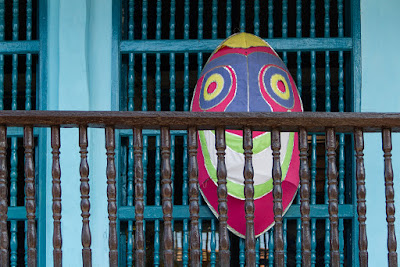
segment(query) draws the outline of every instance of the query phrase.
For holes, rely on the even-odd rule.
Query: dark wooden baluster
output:
[[[338,175],[336,165],[336,139],[335,132],[333,128],[328,128],[326,131],[326,146],[328,162],[327,170],[328,180],[328,195],[329,203],[328,207],[329,211],[330,227],[330,242],[331,262],[331,266],[340,266],[339,240],[338,227],[338,192],[337,177]]]
[[[8,199],[7,180],[7,159],[6,155],[7,143],[7,128],[4,126],[0,126],[0,237],[0,265],[8,266],[9,262],[8,249],[9,240],[7,226]]]
[[[384,155],[384,161],[385,169],[384,167],[385,185],[386,207],[386,218],[388,226],[388,240],[387,244],[388,248],[388,258],[389,266],[397,266],[397,244],[395,232],[395,224],[394,226],[395,218],[394,190],[393,179],[393,174],[391,154],[392,147],[391,134],[391,129],[382,129],[382,139]]]
[[[62,267],[62,246],[61,223],[61,182],[60,178],[61,176],[60,161],[59,157],[60,153],[60,126],[53,126],[51,129],[51,143],[53,159],[52,164],[52,191],[53,203],[52,205],[53,215],[53,262],[54,266]]]
[[[358,242],[359,248],[359,256],[360,266],[368,266],[368,253],[367,249],[368,245],[367,240],[366,223],[366,199],[365,174],[364,161],[363,156],[364,144],[363,133],[362,129],[357,128],[354,132],[354,138],[356,157],[356,170],[357,192],[357,209],[359,225],[359,238]]]
[[[229,238],[227,224],[228,216],[227,193],[227,189],[226,182],[227,172],[225,162],[225,151],[226,147],[225,136],[225,132],[224,128],[218,127],[216,131],[215,141],[217,153],[217,173],[218,185],[217,189],[218,199],[219,226],[219,248],[220,262],[221,266],[230,266],[230,261]]]
[[[36,245],[37,239],[36,232],[35,211],[36,213],[35,190],[35,181],[34,154],[34,146],[33,127],[27,125],[24,129],[24,138],[25,160],[25,191],[26,201],[27,225],[27,230],[28,262],[28,266],[36,267],[37,263],[37,256]]]
[[[254,182],[253,180],[254,174],[252,162],[252,152],[253,144],[252,133],[251,128],[245,127],[243,133],[243,145],[245,161],[244,170],[243,174],[245,179],[244,184],[245,207],[246,225],[246,237],[245,241],[246,257],[246,266],[255,266],[255,243],[254,220]]]
[[[300,129],[299,138],[300,160],[300,185],[301,183],[300,192],[300,198],[301,203],[300,210],[301,214],[302,230],[301,243],[302,241],[302,258],[303,266],[311,266],[311,246],[310,223],[310,184],[310,172],[308,162],[308,136],[306,130],[303,128]]]
[[[107,198],[108,202],[109,234],[109,262],[110,266],[118,266],[118,254],[117,231],[117,214],[116,191],[116,186],[115,151],[115,132],[114,127],[107,126],[105,130],[106,145],[107,165],[106,171],[107,179]]]
[[[280,131],[274,127],[271,134],[271,145],[273,157],[273,167],[272,171],[273,183],[273,207],[275,224],[274,229],[274,233],[275,253],[274,251],[275,265],[278,266],[284,266],[284,249],[282,216],[283,212],[281,178],[282,176],[280,160],[280,150],[281,146],[280,135]]]
[[[82,254],[83,266],[92,266],[91,251],[91,235],[89,223],[90,211],[90,205],[89,194],[90,190],[89,181],[89,167],[87,159],[88,150],[87,149],[88,145],[87,128],[86,126],[79,126],[79,142],[81,159],[80,166],[80,170],[81,182],[80,187],[81,199],[82,233],[81,237],[82,249]]]
[[[135,177],[135,220],[136,220],[135,224],[136,228],[135,245],[136,249],[135,253],[136,259],[136,266],[145,266],[144,233],[143,229],[144,209],[144,198],[143,175],[143,163],[142,158],[143,154],[142,133],[142,128],[134,128],[134,155]]]
[[[189,186],[189,200],[190,220],[191,218],[190,227],[190,250],[191,266],[200,266],[200,235],[198,227],[199,211],[199,207],[198,198],[199,194],[198,189],[198,176],[197,153],[197,132],[195,127],[190,127],[188,130],[188,164]]]
[[[164,262],[165,266],[174,266],[174,247],[172,227],[172,210],[173,206],[172,199],[171,173],[170,156],[171,152],[170,151],[170,133],[168,127],[161,127],[161,147],[162,167],[161,171],[162,175],[162,205],[164,224],[163,240],[164,250]]]

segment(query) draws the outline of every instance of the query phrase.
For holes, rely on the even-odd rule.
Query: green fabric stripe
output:
[[[216,169],[212,163],[208,149],[206,143],[204,131],[199,131],[200,143],[203,153],[205,165],[207,171],[213,181],[217,183]],[[282,182],[286,176],[293,151],[294,143],[294,133],[289,133],[289,139],[287,149],[283,163],[281,167],[282,173]],[[273,185],[273,178],[264,183],[254,186],[254,197],[255,199],[259,198],[272,191]],[[244,185],[235,183],[227,179],[227,187],[229,194],[237,198],[241,199],[245,199],[244,194]]]
[[[265,134],[260,135],[253,139],[253,154],[256,154],[262,151],[271,145],[271,134],[270,132],[266,132]],[[238,135],[227,132],[226,133],[226,145],[234,151],[238,153],[243,154],[244,153],[243,146],[243,137]]]

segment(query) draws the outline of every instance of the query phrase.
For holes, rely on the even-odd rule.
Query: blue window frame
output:
[[[46,110],[46,61],[47,45],[46,41],[47,31],[47,0],[15,0],[11,1],[0,1],[0,110]],[[26,260],[26,229],[25,225],[26,217],[24,193],[24,152],[22,143],[23,129],[12,127],[7,129],[8,145],[7,154],[8,158],[9,208],[8,207],[10,262],[11,266],[23,265]],[[45,242],[45,166],[46,159],[45,144],[45,130],[35,129],[34,133],[35,151],[36,188],[37,200],[36,204],[38,261],[39,267],[44,260]]]
[[[235,32],[247,31],[266,39],[272,47],[276,49],[288,67],[301,93],[305,111],[318,111],[339,112],[360,110],[361,71],[360,67],[360,1],[341,0],[253,1],[236,0],[224,1],[208,1],[196,0],[166,1],[127,0],[113,2],[113,56],[114,54],[113,93],[114,110],[151,110],[162,111],[171,110],[188,111],[192,92],[202,67],[210,54],[223,39]],[[338,133],[339,207],[339,224],[341,261],[351,265],[358,265],[356,205],[351,136]],[[317,266],[329,262],[329,225],[327,205],[327,182],[325,170],[324,137],[318,133],[309,133],[311,175],[312,259]],[[160,221],[162,217],[160,190],[160,140],[158,131],[144,131],[144,177],[146,184],[145,198],[146,204],[145,223],[147,261],[152,265],[159,265],[162,256],[160,241],[161,234]],[[119,170],[118,185],[120,248],[120,264],[130,266],[133,260],[134,220],[133,165],[133,144],[131,131],[119,131]],[[186,265],[188,261],[188,230],[186,137],[185,132],[175,131],[172,135],[172,157],[174,192],[174,204],[176,263]],[[285,216],[284,225],[286,260],[289,265],[298,264],[301,260],[300,219],[298,202],[293,205]],[[218,262],[217,222],[204,203],[201,207],[202,260],[212,265]],[[267,233],[257,241],[258,259],[260,266],[271,264],[272,260],[268,252],[273,246],[273,237]],[[244,241],[231,236],[231,254],[239,263],[244,262]]]

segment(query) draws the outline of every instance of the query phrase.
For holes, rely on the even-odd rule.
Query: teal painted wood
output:
[[[127,206],[133,207],[133,201],[134,189],[133,185],[134,177],[134,159],[133,136],[129,137],[128,153],[128,157],[127,188]],[[133,233],[133,221],[129,219],[128,224],[127,250],[127,256],[126,260],[127,262],[127,266],[133,266],[133,250],[134,246]]]
[[[184,105],[183,110],[185,111],[189,111],[189,59],[189,53],[185,51],[184,56],[184,87],[183,91],[184,95]],[[190,21],[189,22],[190,6],[190,2],[189,0],[185,0],[185,4],[184,9],[185,9],[184,30],[184,39],[187,40],[189,39]],[[185,157],[187,156],[185,152],[186,150],[184,152]]]
[[[215,267],[217,263],[216,248],[216,243],[217,245],[216,238],[216,224],[215,220],[211,220],[211,232],[210,249],[211,250],[210,257],[210,265],[213,267]]]
[[[187,137],[186,134],[183,138],[183,169],[182,200],[182,205],[188,205],[188,170],[187,172],[188,164]],[[184,89],[183,87],[184,100],[183,111],[189,111],[189,53],[185,52],[184,55]],[[183,266],[189,266],[189,220],[184,218],[183,223],[183,243],[182,260]],[[184,21],[184,38],[185,40],[189,39],[189,29],[190,25],[189,22],[190,4],[189,0],[185,0],[184,9],[185,16]]]
[[[325,97],[326,95],[325,104],[325,111],[330,112],[331,110],[331,101],[330,94],[331,96],[330,73],[330,58],[329,51],[325,51]],[[324,30],[324,34],[326,38],[330,38],[330,19],[329,14],[330,6],[330,2],[329,0],[325,0],[325,17],[324,22],[325,20]]]
[[[227,0],[226,9],[226,37],[229,37],[232,33],[232,19],[231,15],[232,11],[232,2],[231,0]]]
[[[317,162],[316,147],[317,143],[315,134],[312,135],[311,152],[311,204],[316,204],[316,160]],[[316,103],[316,69],[315,65],[316,57],[315,51],[311,51],[311,111],[316,111],[317,106]],[[311,265],[315,267],[316,261],[316,219],[312,218],[311,221]],[[315,37],[315,0],[311,0],[310,7],[310,37],[313,38]]]
[[[171,168],[170,166],[171,172],[171,178],[172,192],[174,192],[174,189],[175,183],[174,185],[175,179],[175,136],[171,134],[170,138],[171,140],[171,150],[170,160]],[[174,193],[173,193],[171,197],[172,199],[172,203],[174,203]],[[174,220],[172,220],[172,228],[174,225]]]
[[[147,55],[146,53],[142,53],[142,111],[147,111]],[[147,38],[147,27],[148,29],[147,20],[147,0],[143,0],[142,9],[142,40],[146,40]]]
[[[288,6],[288,2],[287,0],[283,0],[282,3],[282,38],[287,38],[288,29],[287,12]],[[287,52],[285,51],[283,51],[283,61],[287,66]]]
[[[326,97],[325,104],[325,111],[330,112],[331,110],[331,96],[330,98],[331,93],[331,89],[330,80],[331,76],[330,71],[330,56],[329,51],[325,51],[325,93]]]
[[[296,222],[296,258],[296,267],[301,267],[302,257],[302,253],[301,246],[302,242],[301,237],[301,219],[297,219]]]
[[[160,146],[161,145],[160,140],[160,135],[156,135],[156,142],[155,167],[155,206],[161,208],[161,184],[160,186],[161,171],[160,166],[161,162],[160,153],[161,153]],[[154,233],[154,250],[153,265],[155,266],[159,266],[160,262],[160,220],[155,220]]]
[[[17,180],[18,176],[17,169],[18,160],[17,151],[17,138],[12,136],[11,141],[11,163],[10,176],[11,180],[10,191],[10,206],[17,206]],[[18,55],[13,53],[12,58],[12,102],[11,106],[12,110],[17,110],[17,99],[18,65]],[[17,266],[17,221],[11,221],[10,230],[11,234],[10,243],[10,262],[11,266]],[[13,5],[12,36],[12,40],[15,41],[19,40],[18,36],[19,24],[18,19],[19,9],[18,4],[18,0],[13,0]],[[25,238],[26,236],[26,225],[25,227]],[[27,255],[25,252],[25,259]]]
[[[175,55],[174,53],[170,53],[170,57],[169,61],[170,71],[169,77],[170,81],[170,92],[169,90],[170,96],[170,111],[175,111],[176,107],[175,100],[176,89],[175,86],[176,81],[175,64]],[[176,9],[174,0],[171,1],[170,14],[170,25],[169,23],[170,29],[169,37],[171,40],[175,39],[175,15]],[[171,155],[175,154],[171,152]]]
[[[275,229],[271,228],[268,233],[268,238],[269,236],[268,243],[268,263],[269,267],[274,267],[274,230]]]
[[[269,39],[273,38],[273,28],[274,24],[273,19],[273,0],[269,0],[268,3],[268,37]],[[271,46],[275,48],[277,47],[275,46],[270,43]]]
[[[259,236],[256,240],[256,244],[255,248],[256,252],[256,267],[260,266],[259,265],[260,257],[260,238]]]
[[[283,222],[283,236],[284,240],[283,238],[284,244],[284,264],[286,267],[287,261],[287,219],[284,219]]]
[[[182,39],[172,40],[166,40],[135,40],[134,41],[124,40],[120,42],[120,51],[123,53],[135,52],[133,53],[167,53],[174,52],[176,53],[184,51],[191,53],[206,52],[212,52],[224,39],[218,39],[214,40],[210,39],[205,39],[200,42],[196,39],[186,40]],[[347,51],[351,51],[352,49],[353,39],[348,37],[338,38],[313,38],[303,38],[299,39],[293,38],[286,38],[264,39],[277,51],[285,51],[289,52],[294,51],[323,51],[327,50],[336,51],[340,50]],[[201,17],[201,24],[198,25],[199,29],[203,27],[202,16]],[[2,45],[0,41],[0,54],[2,51]],[[200,37],[203,38],[203,32]]]
[[[187,144],[187,134],[183,138],[183,173],[182,196],[182,205],[188,205],[188,174],[187,169],[188,165]],[[189,111],[189,53],[185,52],[184,55],[184,89],[183,87],[184,100],[183,111]],[[183,243],[182,260],[183,266],[189,266],[189,220],[184,218],[183,223]],[[185,15],[184,22],[184,39],[189,39],[189,29],[190,25],[189,22],[190,4],[189,0],[185,0],[184,11]]]
[[[40,52],[41,48],[40,49],[41,46],[40,41],[36,40],[27,41],[25,40],[22,41],[14,40],[12,42],[8,41],[0,41],[0,53],[4,55],[9,54],[22,54],[31,53],[35,54]]]
[[[0,54],[0,110],[3,110],[4,108],[4,55],[2,54]],[[5,9],[4,0],[1,0],[0,3],[0,42],[3,41],[4,41],[4,33],[5,23],[4,19]]]
[[[189,266],[189,227],[188,225],[189,221],[188,219],[184,219],[183,222],[183,236],[182,255],[182,262],[183,266]]]
[[[18,71],[18,54],[13,54],[12,57],[12,105],[12,110],[16,110],[17,108],[17,93]],[[19,11],[19,1],[17,0],[13,0],[13,13],[12,28],[13,32],[12,33],[12,40],[16,42],[19,38],[18,34],[19,32],[19,23],[18,19]]]
[[[328,205],[322,204],[311,204],[310,207],[310,217],[318,219],[324,219],[329,218]],[[147,206],[144,212],[144,218],[147,220],[151,220],[162,219],[162,208],[158,206]],[[118,211],[118,218],[124,221],[129,220],[133,220],[135,216],[135,211],[134,207],[121,206]],[[189,207],[181,205],[174,205],[173,214],[174,219],[178,220],[182,220],[189,217]],[[344,204],[339,208],[338,216],[347,219],[351,219],[355,215],[352,204]],[[300,217],[300,206],[297,204],[292,204],[286,213],[284,218],[291,219],[296,219]],[[214,218],[214,216],[207,206],[203,205],[200,208],[199,215],[202,219],[207,220]],[[16,216],[22,216],[23,212],[18,215],[14,215],[9,212],[10,216],[11,214],[10,220],[14,218],[21,218]]]
[[[212,3],[212,39],[217,39],[218,29],[218,23],[217,19],[218,13],[218,4],[217,0],[213,0]]]
[[[142,157],[143,167],[143,202],[146,207],[147,204],[147,187],[148,167],[148,136],[143,135],[143,153]],[[143,235],[146,236],[146,221],[143,221]],[[144,248],[146,251],[146,242],[144,242]]]
[[[254,3],[254,34],[257,36],[261,35],[260,34],[260,18],[259,20],[260,7],[259,0],[255,0]]]
[[[330,96],[331,92],[330,81],[330,58],[329,51],[325,51],[325,111],[330,112],[331,110],[331,100]],[[325,241],[324,262],[326,267],[330,266],[330,220],[326,218],[325,223]],[[329,30],[330,22],[329,14],[330,4],[330,0],[325,0],[324,3],[325,14],[324,21],[324,37],[327,38],[330,36],[330,28]],[[327,173],[328,159],[326,154],[325,156],[325,176],[324,197],[324,201],[326,205],[328,202],[328,180]]]
[[[244,267],[245,265],[245,241],[242,237],[239,242],[239,265],[240,267]]]
[[[240,3],[240,32],[245,32],[246,28],[246,22],[245,15],[246,9],[245,0],[241,0]]]
[[[204,7],[203,0],[199,0],[198,3],[198,32],[197,39],[203,39],[203,26],[204,28],[203,21],[203,17]]]
[[[24,248],[25,252],[24,259],[25,266],[28,267],[28,252],[27,231],[27,221],[25,221],[24,224],[24,230],[25,234],[24,243]]]
[[[127,194],[127,205],[133,207],[133,198],[134,190],[133,185],[134,173],[133,136],[129,136],[128,155],[128,167]],[[127,93],[128,97],[128,102],[127,111],[134,111],[134,86],[135,76],[134,72],[135,54],[130,52],[129,57],[128,84],[128,89]],[[133,220],[128,220],[128,226],[126,256],[127,266],[133,266],[133,256],[134,242],[133,231],[134,233],[133,224]],[[128,36],[129,40],[133,40],[134,36],[134,0],[129,0],[129,13]]]
[[[18,162],[17,151],[17,138],[12,136],[11,141],[11,145],[10,168],[10,207],[12,207],[16,207],[17,203],[17,176],[18,178],[17,169]],[[11,236],[10,237],[10,262],[11,266],[17,266],[17,248],[18,244],[17,235],[17,221],[11,220],[10,229]],[[11,210],[9,207],[9,214]],[[10,217],[7,218],[11,219]],[[26,212],[25,215],[26,217]]]
[[[156,220],[155,223],[154,244],[154,248],[153,265],[155,266],[159,266],[160,264],[160,220]]]
[[[26,56],[26,91],[25,110],[31,110],[32,104],[31,102],[32,96],[31,97],[32,92],[31,88],[32,76],[32,68],[31,70],[32,62],[32,55],[33,54],[29,53]],[[26,14],[26,40],[31,40],[32,38],[32,0],[27,0]]]
[[[161,168],[160,170],[161,163],[160,152],[161,154],[160,145],[161,145],[159,132],[156,136],[155,149],[155,206],[162,208],[161,207]],[[157,52],[156,57],[156,72],[155,76],[156,88],[155,87],[156,100],[155,111],[161,111],[161,54]],[[154,225],[154,239],[153,246],[154,250],[153,255],[153,266],[160,266],[160,220],[155,220]],[[156,11],[157,15],[156,22],[156,38],[157,40],[161,39],[161,30],[162,24],[161,20],[162,8],[162,0],[157,0],[157,4]]]
[[[198,3],[198,28],[197,37],[199,40],[203,39],[203,17],[204,7],[203,0],[199,0]],[[199,212],[200,217],[198,221],[198,226],[200,238],[200,263],[204,262],[203,261],[203,249],[202,251],[203,246],[202,239],[203,239],[202,232],[202,224],[203,220],[201,219],[202,217]],[[197,53],[197,76],[199,79],[202,70],[203,60],[203,54],[204,53],[201,52]],[[201,206],[202,202],[202,197],[200,193],[199,195],[199,200],[200,212],[203,207]]]
[[[297,0],[296,3],[296,38],[301,38],[302,36],[302,27],[301,8],[302,10],[301,0]],[[297,66],[297,73],[296,71],[297,77],[297,88],[300,95],[302,94],[302,66],[301,51],[297,51],[297,60],[296,58]]]
[[[134,86],[135,76],[134,72],[135,54],[133,53],[129,53],[129,60],[128,81],[128,105],[127,110],[132,111],[134,110]],[[131,0],[129,2],[129,26],[128,36],[129,40],[133,40],[134,38],[134,2],[135,1]]]
[[[133,148],[133,136],[129,136],[128,155],[128,169],[127,192],[127,205],[131,207],[133,206],[133,196],[134,192],[133,187],[134,163]],[[129,53],[128,76],[128,103],[127,110],[132,112],[135,108],[134,103],[134,93],[135,75],[134,71],[135,63],[135,53]],[[134,247],[133,226],[133,220],[128,220],[128,232],[126,248],[126,258],[127,266],[133,266],[133,251]],[[129,13],[128,36],[129,40],[133,40],[134,32],[134,0],[129,0]]]
[[[330,264],[330,221],[331,220],[327,219],[325,221],[325,240],[324,244],[325,248],[324,253],[324,263],[326,267],[328,267]],[[328,204],[329,200],[328,199],[328,183],[327,168],[325,167],[325,171],[324,175],[325,179],[324,190],[324,203],[327,204]],[[325,166],[329,166],[328,165],[328,158],[326,154],[325,156]]]
[[[345,153],[344,149],[345,139],[345,134],[339,134],[339,169],[338,173],[339,185],[339,205],[344,205],[344,197],[345,187],[344,183],[345,171]],[[339,97],[338,108],[339,112],[344,112],[344,77],[343,64],[344,60],[343,55],[343,51],[339,51],[338,60],[339,65],[338,76],[339,81],[338,90]],[[339,219],[339,241],[340,261],[340,265],[343,266],[344,262],[344,224],[343,219]],[[343,0],[338,0],[337,6],[338,12],[338,37],[344,37],[343,20]]]
[[[302,257],[302,252],[301,247],[302,243],[301,236],[301,219],[297,219],[296,222],[296,230],[297,228],[296,237],[296,267],[301,267]],[[301,0],[296,0],[296,38],[301,38],[302,36],[302,15],[301,17],[302,4]],[[302,66],[301,51],[296,52],[297,56],[296,61],[297,67],[296,76],[297,84],[297,88],[300,95],[301,97],[302,93]],[[300,204],[300,194],[298,194],[297,197],[297,204]]]
[[[200,236],[200,261],[201,265],[203,261],[203,241],[202,224],[203,220],[201,219],[200,218],[202,218],[199,211],[200,219],[199,217],[199,223],[198,227]],[[200,211],[202,207],[200,205]]]

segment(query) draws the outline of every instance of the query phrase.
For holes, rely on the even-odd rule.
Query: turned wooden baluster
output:
[[[336,165],[336,139],[335,132],[333,128],[328,128],[326,131],[326,146],[328,162],[327,170],[328,180],[328,192],[329,204],[328,204],[330,224],[330,236],[331,266],[340,266],[339,240],[338,225],[338,194],[337,177],[338,175]]]
[[[164,248],[164,262],[165,266],[174,266],[174,246],[172,226],[172,211],[173,207],[172,198],[171,173],[170,156],[171,152],[170,151],[170,133],[168,127],[161,127],[161,147],[162,167],[161,171],[162,175],[162,205],[164,224],[163,242]]]
[[[9,262],[8,249],[9,240],[7,226],[8,199],[7,180],[7,159],[6,155],[7,143],[7,128],[4,126],[0,126],[0,237],[0,262],[1,266],[8,266]]]
[[[281,178],[282,176],[280,160],[280,150],[281,146],[280,135],[280,131],[274,127],[271,134],[271,144],[273,159],[273,167],[272,171],[273,183],[273,207],[275,224],[274,229],[274,233],[275,253],[274,251],[275,265],[278,266],[284,266],[284,249],[282,216],[283,212]]]
[[[225,129],[220,127],[216,128],[215,135],[216,140],[215,141],[217,153],[217,173],[218,185],[217,189],[218,197],[219,229],[219,248],[220,262],[221,266],[230,266],[230,261],[229,238],[227,224],[228,216],[227,193],[227,189],[226,182],[227,172],[225,162],[225,151],[226,147],[225,138]]]
[[[252,152],[253,144],[252,133],[251,128],[245,127],[243,133],[243,145],[245,161],[244,169],[243,173],[245,178],[244,183],[245,208],[246,226],[246,237],[245,241],[246,257],[246,266],[255,266],[256,264],[255,242],[254,219],[254,180],[253,182],[254,172],[252,162]]]
[[[89,167],[87,159],[88,150],[87,149],[88,145],[87,128],[86,126],[79,126],[79,142],[81,158],[80,167],[81,184],[80,185],[81,198],[82,234],[81,238],[82,246],[82,254],[83,266],[92,266],[91,239],[91,233],[89,224],[90,210],[90,205],[89,194],[90,190],[89,181]]]
[[[301,237],[302,249],[302,260],[303,266],[311,266],[311,245],[310,222],[310,183],[310,172],[308,162],[308,136],[306,130],[301,127],[299,135],[300,164],[299,174],[300,178],[300,198],[301,203],[300,207],[301,217],[301,223],[302,233]]]
[[[366,223],[366,199],[365,174],[364,161],[363,156],[364,144],[363,133],[362,129],[357,128],[354,132],[354,140],[356,156],[356,171],[357,193],[357,209],[359,225],[359,238],[358,242],[359,248],[359,258],[360,266],[368,266],[368,253],[367,249],[368,245],[367,240]]]
[[[53,159],[52,164],[52,190],[53,204],[52,206],[53,214],[53,262],[54,266],[62,266],[62,246],[61,223],[61,182],[60,178],[61,176],[60,161],[59,157],[60,153],[60,126],[53,126],[51,129],[51,143]]]
[[[143,154],[142,133],[142,128],[134,128],[134,149],[135,183],[135,227],[136,225],[135,241],[136,253],[135,251],[136,263],[136,267],[145,266],[145,254],[144,245],[145,241],[143,228],[144,210],[144,199],[143,176],[143,163],[142,158]]]
[[[198,189],[198,176],[197,153],[197,132],[195,127],[190,127],[188,130],[188,164],[189,186],[189,200],[190,220],[191,218],[190,227],[190,250],[191,266],[200,266],[200,235],[198,226],[199,212],[199,207],[198,198],[199,194]]]
[[[114,127],[107,126],[105,130],[106,145],[107,165],[106,171],[107,179],[107,192],[109,227],[109,266],[118,266],[118,254],[117,231],[117,214],[116,191],[116,186],[115,151],[115,132]]]
[[[36,210],[35,193],[35,181],[34,154],[34,147],[33,126],[25,126],[24,129],[24,138],[25,160],[25,188],[26,204],[27,226],[28,265],[28,266],[32,267],[36,267],[37,263],[37,256],[36,243],[37,241],[35,215]]]
[[[382,146],[384,153],[384,161],[385,169],[384,167],[385,185],[386,207],[386,218],[388,226],[388,239],[387,243],[388,249],[388,258],[389,266],[398,266],[397,257],[397,244],[395,232],[395,224],[394,226],[395,218],[395,212],[394,193],[393,174],[391,154],[392,147],[391,134],[391,129],[386,128],[382,130]]]

